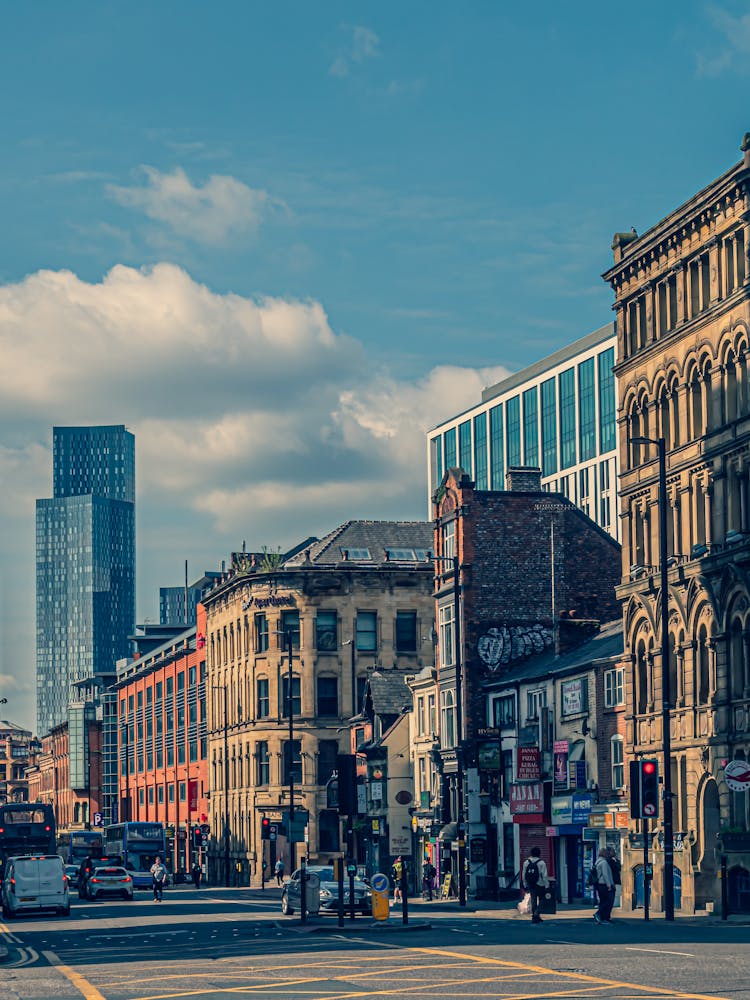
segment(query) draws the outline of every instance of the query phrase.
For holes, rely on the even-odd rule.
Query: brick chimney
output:
[[[517,492],[541,492],[541,469],[538,467],[509,467],[506,472],[506,491]]]

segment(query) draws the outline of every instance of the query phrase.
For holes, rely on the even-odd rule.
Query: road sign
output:
[[[738,792],[746,792],[750,791],[750,764],[741,760],[731,760],[724,766],[724,777],[727,785],[731,791]]]
[[[655,804],[651,803],[643,803],[642,806],[643,817],[653,817],[656,813],[656,808]]]
[[[269,826],[268,837],[269,841],[276,841],[278,836],[278,826],[275,824],[270,824]]]
[[[94,827],[103,827],[103,814],[100,812],[95,812],[93,815],[93,823]]]
[[[377,873],[372,876],[371,883],[372,889],[378,892],[387,892],[389,888],[389,881],[386,875],[382,873]]]

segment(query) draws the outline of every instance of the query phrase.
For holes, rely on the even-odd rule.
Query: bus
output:
[[[59,831],[57,838],[57,852],[66,864],[79,866],[87,857],[98,858],[104,854],[104,836],[102,830]]]
[[[52,805],[41,803],[17,802],[0,804],[0,880],[1,880],[6,859],[13,856],[30,854],[51,855],[56,853],[56,823]]]
[[[123,865],[131,876],[134,888],[150,888],[152,884],[150,870],[158,854],[164,862],[166,858],[166,837],[164,824],[156,822],[126,822],[107,827],[105,833],[105,854],[110,855],[120,855]]]

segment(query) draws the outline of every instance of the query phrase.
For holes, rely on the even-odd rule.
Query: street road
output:
[[[196,891],[181,888],[170,891],[159,905],[142,893],[132,902],[80,903],[74,899],[71,919],[28,918],[0,926],[11,956],[0,968],[0,1000],[55,1000],[60,997],[93,1000],[162,1000],[169,998],[282,997],[286,1000],[349,1000],[356,998],[477,998],[481,1000],[709,1000],[720,997],[744,1000],[750,987],[749,926],[696,918],[668,925],[661,919],[621,918],[609,927],[595,925],[588,913],[547,918],[540,927],[509,914],[429,913],[424,906],[412,915],[409,930],[402,927],[399,914],[391,916],[389,929],[371,929],[371,921],[358,918],[340,931],[335,917],[318,918],[303,928],[298,919],[281,917],[277,890],[269,890],[265,901],[256,893],[216,889]]]

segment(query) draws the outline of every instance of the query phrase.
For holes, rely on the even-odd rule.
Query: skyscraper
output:
[[[92,427],[54,427],[53,432],[53,498],[36,501],[37,638],[37,730],[40,736],[67,719],[72,683],[114,671],[116,660],[127,656],[135,619],[135,454],[134,437],[123,425]]]

